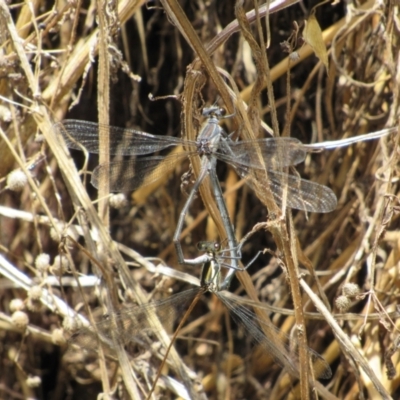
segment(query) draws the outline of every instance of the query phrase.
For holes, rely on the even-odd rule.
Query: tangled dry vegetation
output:
[[[129,324],[130,343],[119,343],[114,337],[114,351],[98,345],[96,339],[65,342],[79,318],[99,319],[106,309],[114,311],[151,300],[162,301],[197,284],[201,267],[178,265],[171,239],[186,196],[181,187],[181,176],[191,168],[196,175],[200,163],[196,156],[166,172],[158,181],[126,195],[128,200],[109,210],[107,182],[103,182],[96,193],[86,172],[106,158],[106,153],[88,157],[78,151],[67,152],[53,124],[66,118],[91,120],[158,134],[195,139],[201,123],[201,107],[218,102],[235,115],[223,121],[224,129],[243,139],[269,136],[260,126],[261,119],[278,131],[309,144],[351,138],[397,125],[399,102],[399,7],[395,1],[325,2],[270,1],[270,15],[265,19],[265,8],[250,1],[189,1],[163,0],[145,5],[143,1],[43,2],[8,3],[0,0],[0,173],[2,188],[0,195],[0,312],[0,399],[40,398],[47,399],[95,399],[101,392],[108,398],[147,398],[166,348],[162,345],[175,330],[186,305],[179,296],[166,312],[168,323],[149,336],[145,329],[152,307]],[[165,399],[183,396],[192,398],[233,399],[329,398],[352,399],[400,398],[400,377],[398,319],[400,236],[398,230],[398,141],[395,128],[391,135],[341,148],[309,154],[297,171],[303,178],[331,187],[339,200],[336,210],[323,214],[286,210],[285,218],[272,202],[259,199],[228,165],[218,165],[217,171],[238,241],[254,229],[243,249],[244,266],[260,250],[265,251],[246,272],[238,272],[230,289],[239,296],[263,303],[259,318],[270,318],[282,332],[307,343],[329,363],[333,377],[315,382],[309,375],[307,354],[299,350],[299,376],[290,378],[249,336],[243,326],[229,319],[227,311],[215,296],[203,296],[180,331],[152,396]],[[185,220],[182,243],[186,258],[197,257],[196,243],[201,240],[225,240],[225,232],[207,181]]]

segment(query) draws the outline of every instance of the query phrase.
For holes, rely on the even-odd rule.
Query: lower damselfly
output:
[[[221,279],[221,262],[219,258],[219,246],[214,243],[207,247],[204,243],[201,248],[207,251],[208,257],[202,268],[200,280],[200,287],[193,288],[173,295],[163,300],[152,301],[146,304],[126,307],[112,317],[103,317],[93,328],[84,328],[72,337],[72,341],[84,346],[91,347],[100,341],[112,350],[113,344],[113,336],[117,333],[120,341],[124,344],[144,342],[143,335],[157,329],[150,321],[149,315],[156,315],[162,324],[170,323],[178,314],[183,316],[169,344],[164,344],[167,348],[164,356],[166,360],[170,348],[197,303],[203,295],[209,292],[216,296],[228,309],[234,321],[248,332],[255,343],[259,345],[278,364],[294,378],[299,378],[299,343],[294,339],[281,332],[270,320],[266,312],[262,307],[262,303],[249,306],[248,302],[224,289],[224,283]],[[312,349],[306,348],[315,377],[326,379],[331,378],[331,370],[324,358]]]

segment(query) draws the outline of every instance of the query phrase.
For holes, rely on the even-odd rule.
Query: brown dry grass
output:
[[[295,20],[302,28],[307,11],[294,3],[270,14],[270,45],[266,53],[261,49],[256,22],[236,24],[233,1],[187,2],[182,11],[173,0],[162,0],[162,7],[151,8],[134,1],[111,3],[96,16],[96,7],[103,2],[32,3],[8,4],[0,0],[0,125],[1,129],[0,168],[3,189],[0,193],[1,274],[0,299],[0,398],[96,398],[101,391],[116,398],[142,398],[148,391],[164,350],[156,344],[167,340],[177,323],[157,329],[151,352],[137,345],[119,346],[114,354],[118,361],[110,362],[108,353],[99,350],[98,357],[52,343],[74,308],[83,316],[100,305],[118,308],[124,302],[163,298],[191,287],[200,273],[199,268],[178,265],[171,240],[185,197],[180,188],[180,177],[188,168],[188,161],[151,186],[145,186],[131,195],[128,206],[108,212],[107,202],[101,199],[97,215],[96,193],[88,182],[85,186],[74,165],[83,166],[83,155],[76,152],[69,156],[51,125],[67,117],[131,127],[156,134],[197,137],[201,106],[212,104],[218,96],[235,117],[225,121],[225,130],[239,132],[243,139],[266,134],[259,127],[260,118],[285,134],[290,134],[306,143],[349,138],[396,125],[398,114],[399,6],[367,0],[362,7],[324,4],[315,11],[329,52],[329,67],[326,71],[307,44],[299,47],[297,60],[290,65],[281,45],[293,32]],[[238,273],[231,290],[271,307],[258,316],[271,318],[280,329],[303,340],[325,357],[333,372],[331,380],[317,383],[318,394],[324,398],[399,398],[397,309],[400,238],[398,231],[398,150],[396,133],[376,141],[363,142],[345,148],[313,154],[297,168],[302,177],[331,187],[339,198],[336,211],[326,214],[292,213],[293,218],[273,220],[268,215],[280,213],[273,203],[263,204],[227,165],[219,165],[218,173],[238,240],[250,232],[257,223],[270,222],[249,239],[243,250],[244,265],[260,250],[269,249],[247,272]],[[218,399],[308,398],[308,371],[303,366],[300,381],[288,378],[260,349],[256,348],[241,327],[230,322],[222,305],[210,295],[196,307],[176,343],[162,374],[189,383],[191,397]],[[201,240],[224,240],[225,232],[207,185],[191,207],[182,240],[186,258],[198,256],[195,244]],[[58,254],[69,261],[69,271],[40,270],[34,260],[42,252],[50,255],[51,265]],[[15,168],[23,168],[30,178],[22,191],[16,193],[6,188],[6,175]],[[10,300],[22,299],[30,322],[25,331],[12,322]],[[78,275],[93,276],[94,272],[103,276],[103,296],[92,286],[77,288]],[[222,75],[225,71],[238,86],[237,95],[250,106],[246,114],[240,101],[233,103]],[[177,398],[172,391],[158,386],[155,394],[161,398]],[[357,284],[361,292],[354,297],[346,293],[349,283]],[[337,298],[350,303],[344,314],[336,306]],[[100,199],[108,193],[107,182],[101,182]],[[148,93],[158,97],[177,96],[150,102]],[[26,169],[39,157],[41,161],[29,173]],[[77,243],[65,237],[75,230]],[[46,141],[35,141],[35,134],[40,132]],[[108,157],[104,144],[100,162]],[[90,157],[89,170],[99,161]],[[253,9],[253,2],[246,2],[245,11]],[[196,172],[199,160],[190,160]],[[41,377],[39,387],[31,377]],[[38,295],[30,287],[41,286]],[[300,363],[307,362],[301,353]]]

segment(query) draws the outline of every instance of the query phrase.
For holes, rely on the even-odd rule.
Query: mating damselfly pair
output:
[[[99,134],[104,127],[110,134],[110,153],[121,158],[99,166],[93,171],[92,184],[97,188],[104,173],[110,178],[110,191],[121,191],[134,190],[141,186],[154,182],[167,170],[173,169],[180,161],[193,154],[201,156],[202,164],[200,173],[195,182],[180,216],[174,236],[179,262],[191,264],[194,260],[185,260],[179,241],[186,213],[196,193],[207,174],[210,176],[215,198],[225,223],[228,239],[230,256],[225,256],[230,262],[232,269],[225,280],[221,283],[220,268],[224,263],[220,255],[213,249],[206,249],[206,257],[198,257],[204,264],[200,287],[176,294],[165,300],[152,302],[142,306],[135,306],[99,323],[97,329],[104,340],[110,343],[112,339],[109,333],[119,328],[110,326],[110,321],[116,318],[117,322],[123,329],[118,331],[121,335],[123,342],[131,341],[137,332],[148,328],[147,315],[154,312],[163,321],[171,319],[171,313],[189,306],[193,299],[197,301],[201,294],[208,292],[214,293],[230,311],[234,319],[249,331],[253,339],[267,351],[279,365],[285,367],[292,376],[298,377],[298,348],[290,349],[287,337],[283,339],[273,324],[262,318],[240,302],[240,298],[235,297],[224,289],[228,288],[230,280],[237,269],[240,252],[228,217],[216,174],[216,161],[221,160],[233,166],[240,176],[246,179],[249,184],[257,190],[259,196],[268,196],[272,193],[274,201],[280,205],[284,202],[287,207],[313,212],[330,212],[336,207],[336,196],[329,188],[283,172],[284,168],[298,163],[304,160],[308,151],[298,140],[291,138],[274,138],[251,141],[233,141],[230,136],[225,134],[219,124],[222,113],[219,107],[210,107],[203,110],[206,120],[195,142],[171,137],[164,137],[133,130],[101,125],[85,121],[67,120],[57,126],[70,148],[77,149],[84,147],[90,152],[99,153]],[[331,373],[328,364],[313,350],[307,349],[310,358],[315,364],[316,376],[328,378]],[[253,181],[252,170],[266,170],[269,189],[264,191]],[[179,145],[184,146],[185,152],[164,156],[148,156],[148,154]],[[128,155],[130,159],[120,159]]]

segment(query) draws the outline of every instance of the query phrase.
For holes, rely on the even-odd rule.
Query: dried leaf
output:
[[[326,47],[323,38],[321,29],[317,20],[314,14],[309,16],[309,19],[305,23],[305,27],[303,31],[303,37],[306,42],[310,45],[313,50],[315,54],[321,61],[325,65],[327,72],[329,67],[328,60],[328,56]]]

